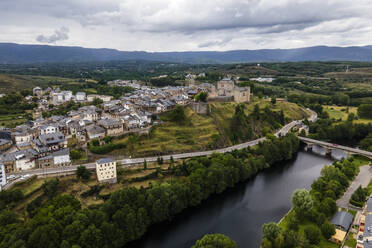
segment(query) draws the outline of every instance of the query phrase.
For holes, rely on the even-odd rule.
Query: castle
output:
[[[227,101],[229,100],[233,100],[238,103],[245,102],[249,102],[250,100],[251,93],[250,91],[250,87],[240,87],[236,86],[234,80],[230,78],[225,78],[217,82],[217,87],[214,86],[209,84],[208,87],[205,87],[208,93],[208,98],[212,100],[223,100]]]

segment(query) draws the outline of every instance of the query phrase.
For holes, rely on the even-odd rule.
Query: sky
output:
[[[208,0],[0,0],[0,42],[8,42],[26,44],[40,44],[97,48],[111,48],[128,51],[203,51],[212,50],[221,51],[243,49],[292,48],[322,45],[335,46],[353,46],[372,45],[372,0]]]

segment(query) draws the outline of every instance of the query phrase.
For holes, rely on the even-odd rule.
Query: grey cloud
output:
[[[43,43],[55,43],[58,41],[68,40],[69,39],[68,32],[69,34],[69,29],[65,27],[61,27],[60,29],[54,31],[54,34],[50,35],[51,36],[40,35],[36,37],[36,41]]]
[[[229,37],[227,38],[226,38],[222,40],[216,40],[204,42],[199,44],[198,47],[201,48],[215,47],[214,46],[222,47],[232,40],[232,39],[233,38]]]

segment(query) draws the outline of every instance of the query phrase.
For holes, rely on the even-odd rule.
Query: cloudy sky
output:
[[[372,0],[0,0],[0,42],[11,42],[29,44],[42,44],[76,46],[99,48],[103,47],[124,50],[167,51],[218,50],[277,48],[289,48],[322,45],[337,46],[372,45]]]

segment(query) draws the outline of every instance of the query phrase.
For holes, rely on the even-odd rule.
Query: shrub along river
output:
[[[236,241],[238,247],[249,247],[247,248],[259,247],[262,233],[261,228],[263,224],[271,221],[278,222],[289,210],[291,206],[290,198],[294,190],[301,188],[305,188],[309,189],[314,179],[318,177],[324,165],[332,163],[332,159],[324,156],[325,151],[322,148],[314,146],[312,152],[308,152],[302,149],[293,160],[275,166],[260,173],[252,179],[240,184],[233,188],[226,190],[223,194],[212,196],[201,204],[201,206],[189,209],[172,219],[171,221],[151,226],[145,236],[140,240],[130,245],[130,247],[157,248],[189,248],[199,239],[204,235],[208,233],[222,233]],[[342,151],[334,150],[332,155],[334,159],[339,159],[345,155]]]

